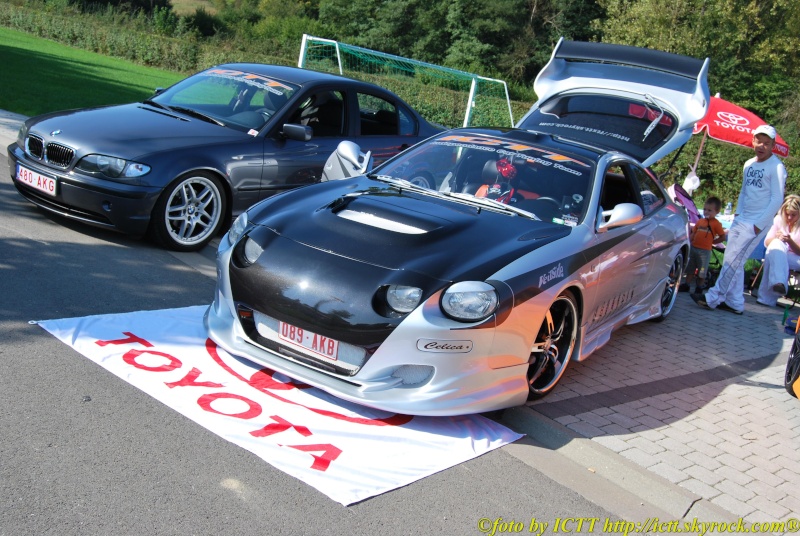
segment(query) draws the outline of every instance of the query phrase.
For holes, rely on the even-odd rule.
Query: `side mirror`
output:
[[[300,141],[308,141],[312,139],[313,133],[312,128],[304,125],[289,123],[283,125],[281,133],[285,138]]]
[[[371,156],[371,152],[362,153],[360,147],[352,141],[344,140],[338,145],[336,150],[330,156],[326,162],[323,171],[321,181],[337,180],[344,179],[367,173],[373,168],[373,160]]]
[[[622,226],[636,223],[642,220],[644,216],[641,207],[632,203],[620,203],[613,208],[613,210],[601,212],[601,220],[598,226],[598,232],[604,232],[610,229]]]

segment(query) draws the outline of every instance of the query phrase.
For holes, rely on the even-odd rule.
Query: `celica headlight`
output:
[[[116,178],[134,178],[142,176],[148,173],[151,168],[147,165],[111,156],[96,154],[84,156],[77,164],[75,168],[88,173],[100,173],[109,177]]]
[[[229,230],[227,234],[228,241],[231,246],[236,244],[246,230],[248,226],[248,217],[246,212],[243,212],[236,218]]]
[[[422,291],[420,288],[400,285],[390,285],[387,290],[387,301],[389,306],[397,312],[405,314],[411,312],[419,305],[422,295]]]
[[[444,293],[441,300],[441,307],[444,313],[452,319],[464,322],[473,322],[482,320],[492,315],[497,308],[499,301],[497,291],[489,283],[475,281],[453,283]]]

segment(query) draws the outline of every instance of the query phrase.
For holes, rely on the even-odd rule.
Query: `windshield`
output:
[[[379,179],[401,181],[432,190],[462,202],[470,202],[477,205],[503,207],[515,213],[526,212],[542,220],[570,226],[576,225],[584,219],[594,167],[590,161],[567,155],[554,153],[552,149],[501,137],[470,133],[451,133],[443,134],[403,153],[375,170]]]
[[[268,120],[282,108],[299,86],[271,79],[265,76],[235,70],[214,68],[195,75],[173,86],[151,99],[155,104],[183,113],[188,113],[196,117],[204,116],[213,122],[248,132],[252,134],[261,129]]]
[[[645,160],[666,142],[672,135],[677,125],[675,118],[658,104],[654,98],[645,97],[641,102],[614,96],[592,95],[564,95],[555,97],[527,116],[518,127],[524,129],[547,133],[626,153],[641,161]]]

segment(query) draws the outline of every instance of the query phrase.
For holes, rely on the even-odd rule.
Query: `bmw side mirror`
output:
[[[614,207],[612,211],[603,211],[600,216],[601,220],[598,226],[598,232],[604,232],[613,228],[636,223],[642,220],[644,215],[642,209],[638,205],[631,203],[620,203]]]
[[[283,126],[281,133],[285,138],[300,141],[310,141],[313,135],[313,131],[311,127],[303,125],[291,123],[283,124]]]

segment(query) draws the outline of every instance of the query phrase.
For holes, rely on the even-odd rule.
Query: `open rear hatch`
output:
[[[518,124],[519,128],[555,135],[606,149],[624,152],[648,166],[685,144],[691,137],[694,124],[705,116],[710,98],[707,80],[709,61],[660,51],[620,45],[566,41],[562,38],[556,46],[549,62],[537,76],[533,86],[539,99]]]

